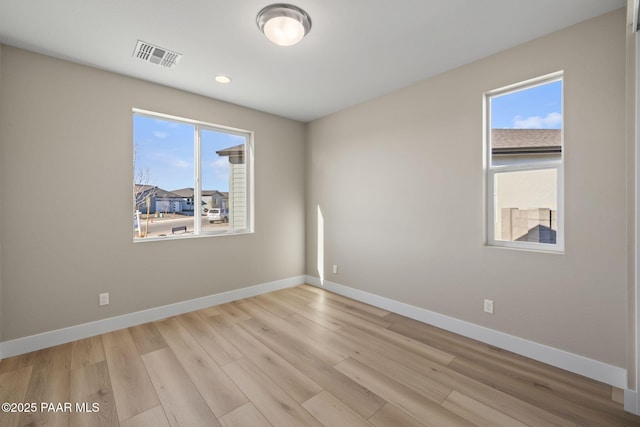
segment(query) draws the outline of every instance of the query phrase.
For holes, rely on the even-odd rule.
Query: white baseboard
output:
[[[421,308],[342,285],[310,276],[306,276],[306,282],[313,285],[371,305],[379,307],[393,312],[494,346],[604,383],[627,390],[627,373],[626,369],[611,365],[562,350],[511,335]]]
[[[639,396],[637,391],[629,390],[624,390],[624,409],[629,412],[633,413],[640,416],[640,405]]]
[[[305,283],[305,276],[296,276],[290,278],[257,285],[194,299],[123,315],[65,328],[7,341],[0,343],[0,359],[22,354],[41,349],[113,331],[193,311],[216,305],[299,285]]]

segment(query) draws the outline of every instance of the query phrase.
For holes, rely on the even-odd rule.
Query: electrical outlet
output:
[[[491,314],[495,313],[494,312],[494,302],[493,300],[485,299],[484,302],[484,312]]]
[[[338,266],[334,264],[333,267],[332,272],[333,270],[333,274],[337,274],[338,270]]]
[[[100,294],[99,295],[99,305],[101,306],[108,305],[109,303],[109,293],[102,293]]]

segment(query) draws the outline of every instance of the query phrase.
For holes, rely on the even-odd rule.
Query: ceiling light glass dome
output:
[[[280,3],[267,6],[260,11],[257,16],[256,21],[259,28],[271,42],[281,46],[291,46],[301,41],[311,29],[311,20],[308,14],[303,10],[293,5]]]

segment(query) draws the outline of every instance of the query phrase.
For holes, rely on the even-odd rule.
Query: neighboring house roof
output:
[[[558,153],[562,152],[562,138],[560,129],[492,129],[491,136],[492,154],[539,154]]]
[[[156,197],[159,198],[169,198],[180,199],[183,197],[173,192],[167,191],[163,189],[159,188],[157,188]]]
[[[213,196],[217,194],[223,197],[224,197],[224,194],[221,192],[217,190],[202,190],[202,196]]]
[[[172,192],[180,197],[187,198],[193,198],[194,196],[194,189],[192,188],[181,188],[183,189],[173,190]]]
[[[155,197],[160,198],[180,198],[182,197],[172,192],[170,192],[156,186],[149,185],[135,184],[136,191],[141,197],[145,197],[146,195],[151,194]]]
[[[182,188],[184,189],[173,190],[172,193],[180,197],[185,198],[194,198],[194,189],[192,188]],[[212,196],[218,194],[224,196],[224,193],[222,193],[217,190],[202,190],[202,196]]]
[[[216,151],[217,154],[221,156],[229,156],[234,155],[243,154],[245,150],[245,144],[241,144],[236,146],[227,148],[222,150]]]

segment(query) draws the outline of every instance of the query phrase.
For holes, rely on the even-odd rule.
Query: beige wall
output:
[[[2,261],[1,263],[2,255],[2,225],[0,221],[0,342],[4,341],[3,340],[3,323],[4,321],[2,309]],[[0,104],[2,101],[2,46],[0,43]],[[2,199],[1,194],[3,178],[3,169],[0,169],[0,216],[2,212]],[[2,149],[0,149],[0,167],[3,163],[2,159],[3,155]],[[0,147],[2,146],[2,135],[0,132]],[[2,111],[0,108],[0,123],[2,119]],[[0,359],[3,357],[0,351]]]
[[[637,117],[636,98],[636,74],[637,48],[636,44],[637,36],[633,29],[634,0],[627,0],[626,55],[627,60],[626,65],[626,114],[627,150],[627,177],[629,184],[627,188],[627,228],[628,232],[627,249],[627,307],[630,314],[637,313],[636,298],[636,210],[636,194],[638,190],[636,183],[636,141],[637,137],[636,130]],[[627,324],[628,348],[628,375],[629,381],[628,388],[637,390],[637,378],[638,374],[637,359],[637,347],[638,349],[636,322],[637,315],[629,315]]]
[[[317,277],[317,209],[319,204],[324,220],[324,277],[329,280],[621,367],[626,367],[627,257],[626,213],[627,193],[625,122],[625,13],[619,10],[438,76],[380,98],[310,123],[307,129],[307,273]],[[565,255],[492,248],[484,246],[482,144],[482,93],[559,70],[565,70],[565,162],[566,251]],[[495,315],[483,314],[483,297],[495,300]],[[339,264],[339,274],[331,274],[331,264]]]
[[[0,127],[2,184],[0,217],[2,236],[2,339],[7,340],[248,286],[304,274],[304,124],[137,80],[4,46],[2,50],[1,73]],[[248,235],[152,242],[133,244],[131,235],[132,129],[132,107],[145,109],[255,131],[255,233]],[[98,307],[99,292],[110,292],[111,304],[105,307]],[[86,210],[94,202],[96,210]]]

